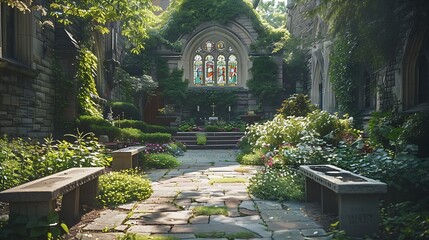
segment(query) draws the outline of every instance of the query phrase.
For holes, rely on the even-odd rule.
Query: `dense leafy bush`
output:
[[[205,134],[203,133],[197,133],[196,136],[196,141],[197,145],[205,145],[207,142],[207,138]]]
[[[146,154],[163,153],[169,152],[166,144],[152,143],[146,143],[145,146],[146,146],[145,151]]]
[[[265,156],[260,152],[256,152],[258,153],[251,153],[239,155],[237,156],[237,160],[240,164],[247,165],[262,165],[264,164],[264,160],[263,156]]]
[[[139,110],[133,103],[123,102],[112,102],[111,105],[114,117],[118,117],[117,116],[121,118],[138,120],[141,119],[141,115]]]
[[[55,212],[51,212],[47,216],[37,217],[30,217],[22,215],[16,215],[12,216],[8,221],[5,226],[2,226],[0,220],[0,238],[5,240],[10,239],[49,239],[56,240],[63,239],[60,237],[64,234],[70,232],[66,224],[60,222],[59,215]]]
[[[171,134],[167,133],[143,133],[141,136],[141,141],[145,142],[146,143],[167,143],[171,141]]]
[[[130,140],[134,142],[137,142],[141,140],[143,135],[142,131],[138,129],[132,128],[122,128],[120,129],[121,133],[121,138],[125,140]]]
[[[76,123],[79,130],[85,132],[92,132],[97,136],[104,135],[108,135],[110,140],[112,140],[120,138],[120,130],[116,127],[112,126],[108,121],[100,117],[96,117],[92,116],[82,115],[76,120]]]
[[[127,171],[115,172],[110,172],[99,177],[99,187],[100,191],[98,197],[100,204],[104,206],[109,206],[121,204],[130,202],[135,201],[140,201],[149,198],[153,191],[151,186],[151,182],[147,180],[145,176],[135,170],[125,170]]]
[[[304,196],[303,192],[304,190],[304,182],[302,176],[298,175],[295,169],[287,167],[277,168],[271,167],[267,167],[262,171],[258,172],[254,177],[250,179],[250,184],[248,188],[251,193],[255,196],[259,198],[265,199],[280,200],[302,200]]]
[[[224,131],[224,128],[222,126],[214,125],[208,125],[204,127],[204,131],[207,132],[220,132]]]
[[[142,121],[134,120],[118,120],[120,121],[115,121],[115,125],[121,128],[135,128],[140,130],[144,133],[154,133],[158,132],[163,133],[172,133],[175,131],[172,129],[167,127],[155,125],[151,125],[146,123]]]
[[[155,168],[156,169],[172,168],[180,165],[180,163],[177,158],[169,154],[164,153],[160,153],[158,154],[154,154],[146,155],[144,158],[143,163],[143,167],[149,169]]]
[[[79,132],[75,135],[67,134],[65,138],[70,141],[62,140],[54,140],[50,138],[45,139],[45,143],[25,141],[20,138],[9,140],[6,137],[0,138],[0,190],[2,190],[16,186],[28,181],[40,178],[73,167],[84,167],[107,166],[111,164],[105,154],[105,150],[104,146],[100,145],[97,140],[92,134],[84,134]]]
[[[317,107],[313,104],[311,102],[307,95],[301,94],[295,94],[290,97],[282,102],[281,108],[277,110],[279,114],[280,114],[284,117],[292,116],[299,117],[304,117],[311,112],[317,109]]]

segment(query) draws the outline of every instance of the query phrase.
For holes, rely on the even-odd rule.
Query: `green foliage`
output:
[[[304,195],[303,193],[304,189],[304,181],[302,176],[298,175],[297,171],[293,169],[288,167],[276,168],[271,167],[267,167],[262,171],[257,173],[254,177],[250,179],[250,184],[248,188],[251,193],[258,198],[276,200],[302,200]]]
[[[161,153],[157,154],[152,154],[146,155],[143,161],[143,167],[147,169],[161,169],[172,168],[176,167],[180,165],[180,163],[177,158],[169,154]]]
[[[257,12],[261,15],[261,17],[265,20],[272,26],[276,28],[278,28],[286,26],[286,3],[284,2],[279,2],[272,0],[270,1],[260,1],[257,8]]]
[[[78,84],[78,90],[77,97],[79,105],[79,109],[82,115],[88,115],[96,117],[102,117],[99,104],[97,102],[99,99],[95,81],[97,70],[98,65],[97,58],[88,48],[82,47],[79,52],[78,59],[78,63],[76,77]]]
[[[359,63],[356,57],[356,37],[347,34],[338,37],[335,42],[332,50],[330,54],[330,63],[329,74],[330,78],[336,98],[339,104],[339,109],[344,112],[353,115],[357,113],[359,104],[357,94],[358,94],[359,74],[358,75],[359,67]]]
[[[167,127],[156,125],[150,125],[142,121],[134,120],[118,120],[120,121],[115,121],[115,125],[120,127],[123,128],[135,128],[140,130],[144,133],[158,133],[156,132],[163,133],[172,133],[173,131],[174,130]]]
[[[197,140],[196,138],[197,145],[205,145],[207,142],[207,138],[205,134],[203,133],[197,133],[196,136]]]
[[[421,240],[429,238],[429,213],[428,209],[421,205],[414,202],[402,202],[404,203],[393,204],[381,209],[381,233],[382,239],[401,239],[399,240],[412,239]]]
[[[143,133],[141,136],[141,141],[142,141],[146,143],[167,143],[171,141],[171,134],[167,133]]]
[[[44,239],[48,239],[57,240],[62,239],[62,234],[70,232],[66,224],[60,222],[59,215],[55,212],[50,212],[47,216],[43,216],[38,218],[19,215],[12,216],[9,220],[7,225],[0,229],[0,239],[26,239],[31,240]]]
[[[140,100],[147,100],[154,95],[156,90],[158,86],[158,83],[152,80],[152,77],[148,75],[143,75],[142,73],[138,75],[132,76],[122,68],[117,67],[115,73],[113,84],[112,94],[112,98],[116,101],[128,102],[138,104]]]
[[[220,132],[224,131],[224,128],[222,126],[214,125],[208,125],[204,127],[204,131],[207,132]]]
[[[238,145],[239,148],[241,153],[243,154],[247,154],[252,152],[252,147],[249,142],[247,137],[245,136],[244,136],[239,140]]]
[[[219,184],[237,183],[246,183],[247,181],[247,179],[246,178],[234,177],[226,177],[222,178],[216,178],[210,179],[209,183],[210,185]]]
[[[252,232],[248,231],[238,232],[232,233],[218,232],[215,231],[211,232],[207,232],[195,233],[195,237],[205,239],[205,238],[212,239],[219,239],[217,238],[230,240],[239,239],[253,239],[258,237],[257,235]]]
[[[134,201],[140,201],[149,198],[153,191],[151,186],[151,182],[142,174],[135,170],[125,170],[120,172],[110,172],[99,177],[99,187],[100,191],[98,197],[100,204],[104,206],[113,206],[121,204],[128,203]]]
[[[104,146],[100,145],[97,140],[92,134],[84,134],[79,132],[75,135],[69,134],[65,135],[65,138],[70,140],[54,140],[50,138],[46,138],[44,143],[25,141],[20,138],[9,140],[5,137],[0,139],[0,146],[2,150],[0,153],[0,190],[4,190],[21,184],[25,182],[43,177],[64,170],[74,167],[84,167],[107,166],[110,164],[105,154],[105,150]]]
[[[157,24],[156,18],[153,12],[158,9],[152,5],[152,1],[142,0],[135,0],[125,1],[117,0],[107,1],[91,0],[79,2],[72,2],[65,0],[55,0],[50,4],[51,10],[51,16],[58,19],[59,24],[69,25],[78,22],[86,21],[90,23],[90,32],[98,32],[104,34],[109,33],[108,23],[120,23],[121,34],[126,37],[128,41],[133,47],[132,52],[137,53],[143,49],[145,40],[149,37],[148,31]]]
[[[228,216],[228,210],[226,207],[210,206],[197,206],[192,209],[192,211],[194,216],[199,216],[203,215],[207,216],[216,215],[221,215]]]
[[[88,132],[92,132],[97,136],[104,135],[108,135],[110,140],[118,139],[120,137],[120,133],[121,133],[120,129],[111,125],[108,121],[100,117],[91,116],[85,115],[83,115],[78,117],[76,121],[77,128],[81,130],[79,131]]]
[[[264,165],[263,155],[262,152],[258,151],[255,153],[251,153],[245,154],[239,157],[237,160],[240,164],[245,165]]]
[[[125,102],[112,102],[111,105],[113,113],[113,116],[117,116],[123,119],[125,118],[126,119],[139,120],[141,119],[141,115],[139,110],[133,103]]]
[[[301,117],[305,117],[311,112],[317,109],[317,107],[313,104],[311,102],[308,96],[303,94],[295,94],[283,101],[281,107],[277,110],[279,114],[280,114],[284,117],[292,116]]]
[[[116,240],[180,240],[179,238],[167,236],[153,236],[141,235],[134,233],[126,233],[125,235],[119,236],[116,237]]]
[[[271,57],[265,56],[253,58],[253,66],[251,70],[253,78],[248,81],[247,84],[249,91],[261,101],[268,104],[276,104],[278,101],[282,93],[282,89],[277,78],[278,69],[277,65]]]
[[[182,79],[183,74],[183,70],[174,69],[170,73],[167,63],[164,59],[158,59],[157,64],[157,77],[159,85],[161,95],[170,103],[170,102],[177,106],[183,106],[187,96],[188,81]]]
[[[141,130],[133,128],[122,128],[120,129],[121,133],[121,138],[125,140],[130,140],[134,142],[137,142],[141,140],[142,138],[143,133]]]

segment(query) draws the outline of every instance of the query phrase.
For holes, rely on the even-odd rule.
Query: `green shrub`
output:
[[[43,177],[73,167],[84,167],[107,166],[111,164],[105,154],[105,148],[94,138],[93,134],[84,134],[79,132],[74,135],[70,134],[64,135],[67,140],[54,140],[51,138],[46,138],[44,143],[25,141],[19,138],[10,140],[5,137],[0,138],[0,191],[19,185],[25,182]]]
[[[139,120],[141,119],[141,115],[139,110],[134,104],[126,102],[112,102],[111,105],[114,117],[119,116],[122,118],[129,119]]]
[[[30,217],[23,215],[14,215],[10,218],[5,226],[2,226],[2,222],[0,220],[0,239],[50,239],[55,240],[64,239],[60,236],[70,232],[66,224],[60,222],[59,215],[55,212],[50,212],[47,216],[37,217]]]
[[[172,168],[176,167],[180,165],[180,163],[177,158],[169,154],[164,153],[161,153],[157,154],[150,154],[145,156],[143,162],[143,167],[147,169],[165,169]]]
[[[133,128],[122,128],[120,129],[121,133],[121,138],[125,140],[130,140],[136,142],[136,141],[140,141],[142,138],[142,136],[143,134],[141,130]]]
[[[197,133],[196,136],[197,140],[196,138],[197,145],[205,145],[207,142],[207,138],[205,134],[203,133]]]
[[[171,134],[167,133],[143,133],[141,136],[141,141],[145,142],[146,143],[167,143],[171,141]]]
[[[296,170],[287,167],[279,168],[267,167],[263,170],[258,172],[255,176],[250,179],[250,184],[248,187],[249,192],[256,197],[264,199],[277,200],[302,200],[304,195],[303,193],[304,187],[304,182],[303,177],[297,174]]]
[[[244,136],[239,140],[238,144],[239,150],[240,148],[241,153],[246,154],[251,153],[252,151],[252,147],[249,142],[247,137],[245,136]]]
[[[115,121],[115,125],[121,128],[135,128],[140,130],[144,133],[154,133],[158,132],[163,133],[175,133],[174,129],[172,129],[167,127],[155,125],[150,125],[142,121],[134,120],[118,120],[120,121]]]
[[[101,135],[106,135],[109,137],[109,141],[114,141],[115,139],[119,139],[121,136],[121,129],[113,126],[112,125],[108,126],[94,125],[90,125],[89,130],[89,132],[93,132],[98,138]]]
[[[98,199],[101,205],[106,206],[110,206],[115,205],[122,204],[134,201],[140,201],[149,198],[153,192],[150,181],[146,179],[146,177],[135,170],[126,170],[119,172],[111,172],[103,175],[99,177],[99,192]]]
[[[429,147],[426,146],[429,141],[429,113],[415,113],[407,118],[406,122],[402,125],[403,131],[401,138],[407,143],[414,144],[418,146],[418,157],[429,157]]]
[[[204,127],[204,131],[207,132],[220,132],[224,131],[224,128],[222,126],[214,125],[208,125]]]
[[[99,126],[103,126],[108,127],[112,125],[106,120],[100,117],[91,116],[87,115],[80,115],[76,121],[77,126],[82,130],[80,131],[88,132],[91,130],[90,126],[95,125]]]
[[[262,153],[258,151],[257,153],[251,153],[245,154],[240,157],[240,159],[237,159],[240,164],[247,165],[262,165],[264,164],[263,155]]]
[[[311,112],[317,109],[317,108],[318,107],[311,103],[311,102],[308,96],[303,94],[295,94],[290,97],[282,102],[281,108],[277,110],[279,114],[286,118],[286,117],[291,116],[299,117],[304,117]]]

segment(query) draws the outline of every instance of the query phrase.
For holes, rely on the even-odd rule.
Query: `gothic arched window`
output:
[[[214,42],[209,40],[197,47],[196,53],[193,57],[193,80],[195,86],[236,86],[238,81],[238,74],[237,69],[238,61],[236,56],[234,53],[234,48],[223,41]]]

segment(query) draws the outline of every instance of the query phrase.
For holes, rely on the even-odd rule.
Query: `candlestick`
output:
[[[228,109],[229,112],[231,112],[231,106],[229,106]]]
[[[197,106],[197,110],[199,113],[200,109],[200,106],[198,104]]]

